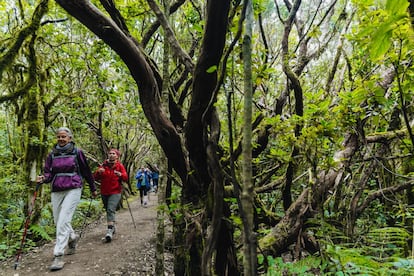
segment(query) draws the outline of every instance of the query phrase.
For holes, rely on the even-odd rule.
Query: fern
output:
[[[321,258],[316,257],[312,256],[307,257],[296,262],[287,262],[285,263],[281,257],[275,258],[268,256],[267,259],[268,269],[266,274],[267,276],[280,275],[297,275],[308,276],[315,275],[315,271],[320,271],[321,267],[323,267],[321,264]],[[259,263],[260,265],[264,264],[264,256],[259,254]]]
[[[406,242],[410,239],[410,235],[404,228],[390,227],[386,227],[384,228],[380,228],[374,229],[367,233],[366,238],[366,243],[367,245],[363,247],[364,251],[369,255],[375,256],[379,260],[383,260],[392,257],[404,257],[408,255],[409,251],[408,243]]]
[[[327,246],[327,252],[330,258],[331,263],[335,265],[335,267],[331,266],[329,272],[323,275],[339,275],[338,271],[345,272],[341,275],[381,275],[379,276],[398,275],[414,275],[414,266],[412,266],[413,262],[400,258],[398,262],[378,261],[374,256],[365,255],[363,249],[346,248],[339,246]]]
[[[53,240],[52,239],[47,232],[45,228],[40,226],[36,224],[34,224],[29,227],[29,228],[32,234],[33,233],[35,237],[40,237],[44,240],[51,241],[49,240]]]

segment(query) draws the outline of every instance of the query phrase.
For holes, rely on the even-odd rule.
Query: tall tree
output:
[[[0,55],[0,80],[4,81],[3,74],[7,68],[13,67],[13,65],[19,57],[19,53],[23,53],[25,62],[8,79],[8,92],[0,96],[0,103],[7,102],[13,107],[15,114],[18,119],[18,125],[22,129],[23,137],[23,152],[17,154],[23,157],[18,159],[22,169],[19,173],[20,177],[24,183],[29,184],[34,182],[42,161],[42,153],[46,151],[43,142],[41,105],[40,97],[45,91],[46,73],[40,69],[38,56],[35,47],[38,40],[37,32],[41,26],[43,16],[48,12],[49,0],[42,0],[35,7],[33,14],[24,27],[20,29],[15,38],[7,44],[6,51]],[[28,185],[29,196],[34,188],[33,185]],[[21,20],[24,21],[24,10],[20,10]]]
[[[66,1],[56,0],[64,9],[92,31],[114,50],[126,64],[137,84],[142,108],[160,144],[182,183],[182,206],[191,206],[189,210],[199,210],[205,206],[211,177],[207,172],[218,170],[220,168],[210,168],[207,162],[206,148],[209,142],[205,138],[217,130],[214,107],[209,103],[216,98],[214,94],[217,83],[217,70],[210,69],[218,66],[223,52],[228,20],[228,14],[230,6],[230,1],[208,1],[206,9],[206,21],[200,53],[193,74],[192,96],[188,114],[185,132],[186,141],[182,143],[176,128],[167,116],[160,103],[160,98],[162,83],[160,74],[155,66],[137,42],[130,34],[112,1],[101,1],[112,19],[108,17],[89,1]],[[197,225],[204,225],[203,216],[195,217],[189,212],[185,215],[195,221],[189,225],[177,224],[176,234],[184,237],[177,239],[185,243],[177,249],[175,261],[175,271],[177,275],[199,275],[201,271],[201,258],[203,249],[202,232]],[[175,55],[183,60],[187,67],[191,66],[184,55],[173,47]]]
[[[244,81],[244,107],[243,118],[245,123],[243,129],[243,186],[241,198],[242,206],[243,233],[244,247],[243,252],[244,250],[244,275],[256,276],[257,266],[257,258],[256,249],[257,251],[256,236],[254,230],[253,218],[254,212],[254,187],[252,175],[252,130],[251,126],[252,118],[253,79],[252,70],[252,46],[254,17],[253,12],[253,6],[252,1],[248,0],[243,3],[246,7],[245,34],[243,40]]]
[[[157,186],[158,192],[158,204],[162,207],[157,209],[157,219],[158,223],[157,232],[157,238],[156,267],[155,271],[156,275],[165,275],[165,262],[164,258],[165,238],[165,228],[166,214],[164,206],[166,206],[166,191],[167,181],[163,179]],[[169,114],[168,104],[169,94],[170,81],[169,74],[169,65],[171,61],[170,56],[170,47],[169,43],[165,39],[163,46],[163,54],[162,71],[163,83],[161,97],[161,101],[163,104],[163,109]],[[169,23],[169,18],[170,0],[163,0],[163,9],[167,20]],[[162,165],[155,169],[159,172],[162,167],[162,171],[166,171],[169,166],[167,160],[162,153],[161,164]],[[157,6],[153,4],[153,9],[157,9]]]

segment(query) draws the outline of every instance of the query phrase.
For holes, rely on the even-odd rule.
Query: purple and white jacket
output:
[[[82,187],[82,177],[89,185],[91,192],[95,192],[96,188],[94,181],[93,176],[84,154],[80,149],[76,148],[73,142],[71,142],[73,146],[68,151],[61,151],[54,147],[51,153],[47,157],[45,162],[44,171],[45,183],[52,183],[52,192],[62,191]]]

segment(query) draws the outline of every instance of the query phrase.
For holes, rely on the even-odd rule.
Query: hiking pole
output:
[[[39,190],[42,183],[43,182],[38,182],[36,185],[36,186],[31,202],[31,206],[29,206],[28,215],[27,215],[24,227],[24,230],[21,242],[20,247],[16,256],[16,260],[14,265],[14,269],[16,270],[19,263],[19,262],[23,248],[26,239],[27,231],[30,221],[30,219],[34,209],[34,206],[38,191]]]
[[[85,216],[82,227],[81,226],[81,230],[79,234],[79,240],[80,240],[86,227],[87,219],[90,215],[90,211],[92,203],[93,198],[91,197],[89,202],[89,206],[87,212],[86,211]]]
[[[129,204],[128,200],[125,196],[123,190],[121,193],[121,196],[123,196],[127,203],[128,208],[134,225],[134,228],[136,228],[136,226],[134,218]]]

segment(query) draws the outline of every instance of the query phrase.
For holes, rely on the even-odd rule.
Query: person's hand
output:
[[[100,173],[102,173],[106,170],[102,167],[99,167],[98,172]]]
[[[114,170],[114,174],[118,175],[116,176],[121,176],[122,175],[121,172],[120,172],[116,170]]]
[[[36,182],[39,183],[43,183],[43,182],[45,178],[43,175],[39,175],[38,177],[37,175]]]
[[[97,197],[97,191],[96,190],[92,192],[92,197],[95,198]]]

